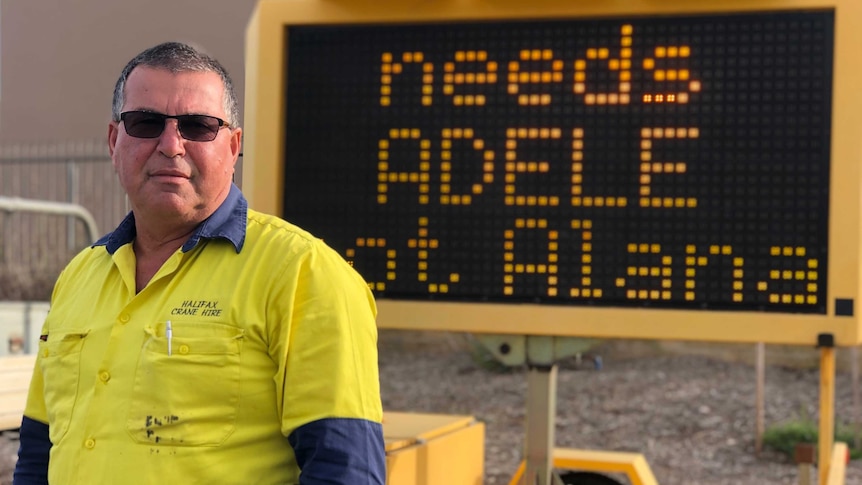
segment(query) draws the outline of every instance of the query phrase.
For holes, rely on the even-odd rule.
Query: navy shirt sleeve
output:
[[[362,419],[328,418],[306,424],[293,431],[288,437],[289,442],[293,448],[300,470],[300,485],[385,485],[385,450],[381,424]]]
[[[13,478],[13,485],[48,485],[48,466],[51,443],[49,437],[49,429],[48,425],[24,416],[20,430],[20,443],[17,461]]]

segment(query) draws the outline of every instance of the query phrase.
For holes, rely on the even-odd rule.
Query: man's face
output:
[[[190,141],[181,137],[175,119],[167,119],[163,133],[156,138],[138,138],[128,135],[122,122],[110,122],[108,136],[110,154],[121,184],[127,193],[136,218],[155,217],[166,224],[175,223],[197,223],[212,214],[228,195],[241,143],[241,129],[221,128],[213,141]],[[147,111],[170,115],[206,115],[228,120],[223,105],[224,87],[218,74],[211,72],[189,72],[175,73],[165,70],[139,66],[130,73],[125,86],[125,102],[122,111]]]

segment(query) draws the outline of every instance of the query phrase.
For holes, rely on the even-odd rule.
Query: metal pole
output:
[[[522,485],[552,485],[554,439],[556,412],[556,394],[557,364],[550,365],[531,366],[528,372],[528,386],[526,428],[526,467]]]
[[[78,195],[79,187],[77,166],[73,160],[67,160],[66,164],[67,170],[67,185],[68,203],[78,205]],[[71,250],[75,248],[76,242],[75,225],[73,216],[69,216],[67,219],[67,249]]]
[[[818,483],[827,484],[834,438],[834,406],[835,384],[835,356],[834,339],[829,339],[821,339],[820,347],[821,356],[820,361],[820,401],[819,405],[820,411],[818,445]]]
[[[798,468],[799,478],[798,485],[812,485],[811,478],[811,463],[799,463]]]
[[[25,304],[25,313],[23,335],[24,340],[23,345],[23,350],[25,354],[35,353],[36,349],[31,349],[31,340],[32,334],[31,330],[32,322],[32,304],[28,300]]]
[[[858,346],[851,347],[851,381],[852,403],[853,426],[854,448],[858,449],[862,448],[862,436],[860,436],[860,426],[862,426],[862,418],[860,418],[860,407],[862,407],[862,399],[860,399],[860,389],[859,380],[860,376],[859,367],[859,357]]]
[[[755,449],[756,454],[761,454],[763,446],[763,437],[765,430],[765,344],[759,341],[756,345],[756,411],[756,426]]]

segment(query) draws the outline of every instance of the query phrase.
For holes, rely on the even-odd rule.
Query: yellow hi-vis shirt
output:
[[[366,283],[337,253],[306,232],[278,218],[248,210],[244,237],[233,241],[219,237],[194,239],[171,256],[139,294],[135,290],[135,257],[130,240],[112,252],[98,244],[79,253],[59,277],[44,327],[25,417],[48,424],[51,443],[49,481],[56,485],[95,484],[299,484],[297,463],[286,436],[304,424],[338,417],[381,423],[382,416],[377,366],[375,304]],[[235,188],[220,217],[245,221],[245,201]],[[165,336],[170,321],[171,339]]]

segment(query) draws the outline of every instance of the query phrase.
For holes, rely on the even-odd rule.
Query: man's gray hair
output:
[[[118,122],[125,100],[125,85],[130,74],[137,66],[145,66],[153,68],[167,70],[173,73],[190,72],[213,72],[219,75],[224,86],[223,107],[228,117],[227,121],[231,127],[237,127],[239,122],[239,110],[236,94],[230,77],[227,71],[218,61],[187,44],[176,42],[166,42],[158,45],[141,52],[125,66],[114,88],[112,108],[112,119]]]

